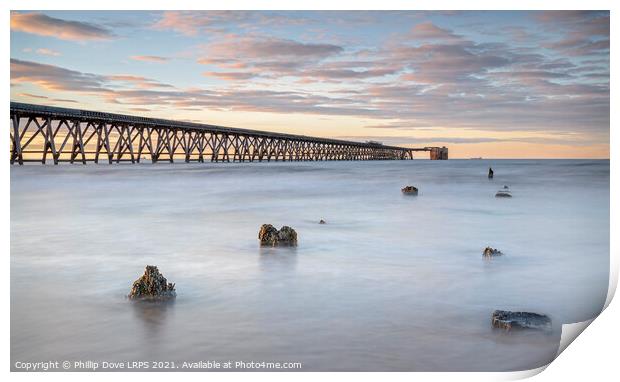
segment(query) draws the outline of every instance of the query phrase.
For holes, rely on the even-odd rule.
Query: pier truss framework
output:
[[[25,162],[58,163],[62,162],[77,163],[114,163],[125,162],[138,163],[145,159],[154,163],[164,161],[172,163],[176,161],[193,162],[315,161],[332,160],[412,160],[414,151],[429,151],[431,159],[447,159],[447,147],[407,148],[368,142],[364,143],[349,141],[269,132],[159,119],[11,102],[10,162],[21,164]]]

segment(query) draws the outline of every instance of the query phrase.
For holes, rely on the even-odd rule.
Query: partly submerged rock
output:
[[[159,299],[173,298],[176,297],[175,284],[173,283],[168,283],[165,277],[161,274],[156,266],[147,265],[143,275],[133,283],[131,291],[128,297],[132,299],[146,298]]]
[[[296,231],[292,228],[288,226],[284,226],[279,230],[278,230],[270,224],[263,224],[259,231],[258,238],[260,241],[262,246],[297,246],[297,235]]]
[[[262,245],[266,245],[273,246],[277,245],[278,239],[278,230],[270,224],[263,224],[260,228],[258,235],[258,239],[259,239]]]
[[[522,329],[526,329],[551,330],[551,320],[548,316],[536,313],[526,312],[516,312],[500,310],[495,310],[492,314],[492,327],[508,330],[519,328]]]
[[[319,224],[326,224],[326,221],[324,219],[320,219]]]
[[[503,254],[500,250],[492,248],[493,247],[486,247],[483,252],[483,256],[486,257],[491,257],[503,255]]]
[[[296,231],[292,228],[288,226],[284,226],[279,230],[278,237],[278,243],[283,243],[281,244],[295,246],[297,245],[297,235]]]
[[[405,187],[401,189],[402,193],[408,195],[418,195],[418,190],[416,187],[412,186],[405,186]]]
[[[512,197],[511,192],[508,186],[504,185],[504,187],[498,191],[497,192],[495,195],[495,197],[508,197],[508,198]]]

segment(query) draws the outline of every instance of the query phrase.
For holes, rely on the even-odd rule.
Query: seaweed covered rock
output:
[[[493,247],[486,247],[483,252],[483,256],[486,257],[491,257],[503,255],[503,254],[500,250],[492,248]]]
[[[297,246],[297,235],[296,231],[292,228],[288,226],[284,226],[279,230],[278,230],[270,224],[263,224],[259,231],[258,238],[262,246]]]
[[[418,190],[416,187],[412,186],[405,186],[405,187],[401,189],[402,193],[408,195],[418,195]]]
[[[259,239],[262,245],[270,245],[272,246],[277,244],[278,240],[278,231],[275,227],[270,224],[263,224],[260,228],[258,235],[258,239]]]
[[[551,320],[548,316],[536,313],[526,312],[516,312],[500,310],[495,310],[492,314],[492,327],[508,330],[511,330],[516,328],[523,329],[551,330]]]
[[[156,266],[147,265],[143,275],[133,283],[131,291],[128,297],[131,299],[149,298],[156,299],[176,298],[175,284],[167,282],[167,279],[161,274]]]

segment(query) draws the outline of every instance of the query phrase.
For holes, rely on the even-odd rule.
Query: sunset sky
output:
[[[451,158],[609,158],[609,84],[609,12],[559,11],[454,12],[450,11],[314,11],[310,12],[248,11],[135,11],[101,11],[21,12],[11,13],[11,100],[16,101],[200,122],[229,126],[362,141],[370,139],[407,147],[448,145]]]

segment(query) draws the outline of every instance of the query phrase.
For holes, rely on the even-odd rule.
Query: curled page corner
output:
[[[618,282],[619,265],[618,256],[613,256],[610,252],[610,273],[608,291],[606,300],[603,309],[604,310],[606,309],[614,297]]]
[[[562,331],[558,350],[553,360],[545,365],[533,369],[516,372],[508,373],[509,375],[507,379],[512,380],[524,379],[532,377],[541,373],[584,331],[594,320],[597,317],[588,320],[580,322],[562,325]]]
[[[533,377],[541,373],[548,367],[550,363],[536,368],[527,370],[512,372],[505,373],[507,377],[503,380],[510,380],[512,381],[517,380],[521,380]]]
[[[575,323],[567,324],[562,324],[562,330],[560,342],[555,358],[556,358],[577,338],[597,317],[584,321]]]

